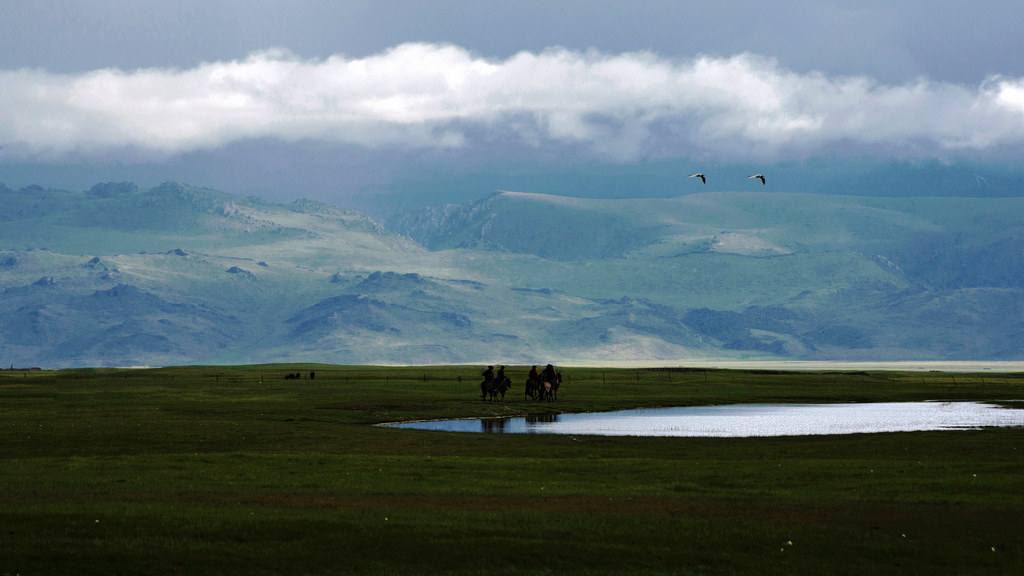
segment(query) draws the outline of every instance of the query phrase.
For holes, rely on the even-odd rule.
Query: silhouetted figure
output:
[[[482,374],[484,379],[480,386],[482,399],[486,400],[488,395],[493,387],[495,374],[494,376],[493,366],[488,366],[486,370]]]
[[[542,380],[549,382],[554,382],[556,377],[556,370],[552,364],[548,364],[544,370],[542,377]]]
[[[536,379],[539,378],[539,374],[538,374],[536,365],[533,365],[530,371],[529,372],[528,377]]]
[[[539,379],[541,384],[538,390],[538,400],[552,400],[552,391],[558,384],[560,376],[556,372],[555,367],[549,363],[541,374]]]
[[[315,379],[315,372],[310,371],[309,378],[311,380]]]

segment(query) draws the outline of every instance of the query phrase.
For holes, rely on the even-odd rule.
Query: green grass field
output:
[[[558,402],[540,404],[522,399],[524,368],[509,369],[516,386],[501,404],[480,402],[478,367],[394,368],[280,365],[264,366],[0,373],[0,574],[1007,574],[1019,574],[1024,562],[1024,427],[943,432],[743,439],[708,439],[462,434],[384,428],[372,424],[409,419],[545,414],[642,407],[760,402],[813,402],[1024,399],[1023,374],[837,373],[568,369]],[[304,380],[283,380],[291,372],[303,372]]]

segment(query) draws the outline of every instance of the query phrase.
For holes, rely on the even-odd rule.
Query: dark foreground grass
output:
[[[1024,397],[1023,375],[912,373],[788,373],[717,371],[568,370],[558,403],[540,404],[523,400],[520,370],[511,371],[517,384],[502,405],[480,402],[478,368],[379,368],[320,366],[258,366],[131,370],[89,370],[0,374],[0,574],[1009,574],[1019,574],[1024,561],[1024,428],[922,433],[746,439],[625,438],[458,434],[382,428],[371,424],[408,419],[555,413],[655,406],[760,402],[821,402],[919,400],[1018,400]],[[284,381],[283,374],[301,371],[306,379]]]

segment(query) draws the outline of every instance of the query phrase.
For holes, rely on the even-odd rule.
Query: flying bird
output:
[[[762,185],[765,185],[765,177],[761,174],[754,174],[756,175],[748,176],[748,179],[759,179],[762,183]]]
[[[706,180],[704,175],[701,173],[696,173],[688,176],[689,178],[693,178],[696,177],[701,179],[702,183],[706,184]]]

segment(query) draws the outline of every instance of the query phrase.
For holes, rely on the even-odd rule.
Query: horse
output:
[[[530,398],[537,400],[543,388],[543,383],[539,377],[528,377],[525,384],[525,398]]]
[[[511,388],[511,381],[509,377],[505,377],[500,380],[496,379],[486,380],[481,383],[482,400],[487,400],[489,395],[491,401],[499,401],[500,394],[500,401],[503,401],[505,392]]]
[[[561,382],[562,382],[562,378],[560,372],[555,374],[555,376],[549,380],[543,380],[541,391],[541,398],[550,401],[557,400],[557,392]]]
[[[500,401],[504,400],[505,393],[512,387],[511,379],[507,376],[498,381],[497,380],[491,392],[493,400],[497,400],[497,396],[500,395]]]

